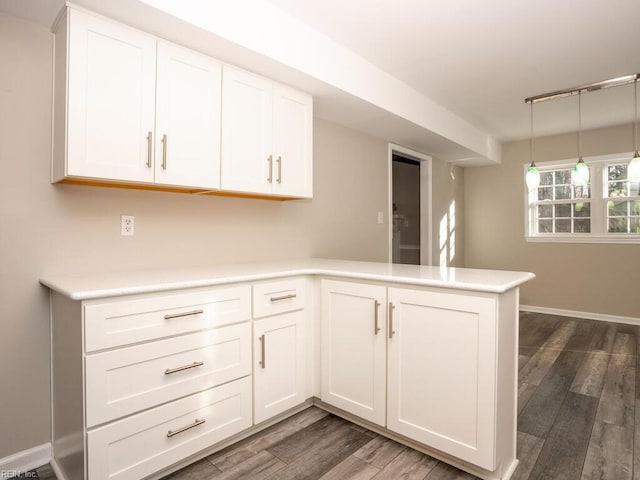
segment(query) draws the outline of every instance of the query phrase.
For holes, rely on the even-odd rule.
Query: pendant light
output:
[[[586,186],[589,182],[589,170],[582,157],[582,137],[581,114],[581,91],[578,91],[578,160],[571,172],[571,183],[575,186]]]
[[[530,104],[530,157],[531,163],[527,170],[526,177],[526,184],[529,190],[534,190],[539,186],[540,182],[540,173],[534,161],[534,141],[533,118],[533,100]]]
[[[640,155],[638,151],[638,131],[637,133],[638,125],[638,118],[637,95],[637,88],[638,78],[636,77],[634,84],[634,121],[633,130],[634,148],[635,152],[632,159],[628,165],[627,174],[628,181],[633,182],[640,182]]]

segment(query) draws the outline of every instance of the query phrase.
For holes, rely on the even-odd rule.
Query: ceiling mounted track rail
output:
[[[556,91],[526,98],[524,103],[537,103],[553,99],[575,95],[579,93],[585,93],[628,84],[640,79],[640,73],[639,73],[629,75],[580,86]]]

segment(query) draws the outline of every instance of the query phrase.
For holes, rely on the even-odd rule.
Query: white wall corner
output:
[[[0,478],[11,478],[17,476],[26,472],[50,463],[52,450],[51,443],[46,443],[17,453],[7,457],[0,459]]]

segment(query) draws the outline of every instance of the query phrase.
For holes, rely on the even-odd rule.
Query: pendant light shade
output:
[[[526,184],[529,190],[536,189],[540,184],[540,173],[534,161],[534,147],[533,124],[533,102],[530,102],[530,126],[531,130],[530,139],[530,158],[531,162],[529,167],[528,167],[525,180],[526,180]]]
[[[634,123],[633,127],[634,147],[635,152],[628,166],[627,173],[627,177],[630,182],[640,182],[640,155],[638,151],[638,143],[637,132],[638,126],[637,87],[638,79],[636,78],[634,82]]]
[[[586,186],[589,182],[589,170],[582,157],[582,139],[581,116],[581,91],[578,91],[578,160],[571,172],[571,183],[575,186]]]

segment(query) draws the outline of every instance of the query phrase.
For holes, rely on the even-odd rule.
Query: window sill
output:
[[[527,242],[536,243],[579,243],[602,244],[640,244],[640,234],[598,235],[559,235],[557,234],[552,236],[541,235],[531,236],[526,236],[525,238]]]

